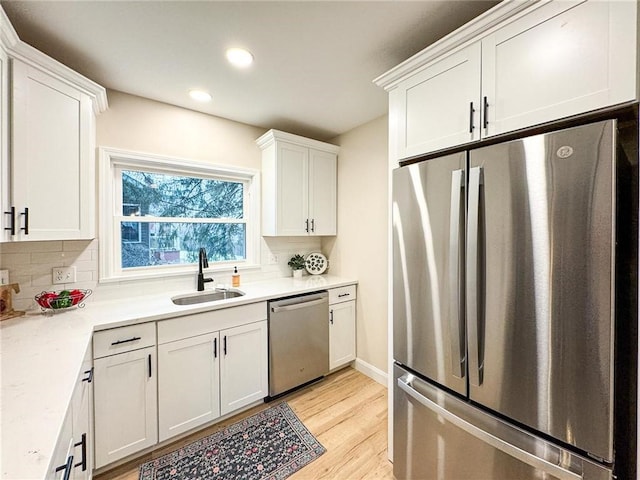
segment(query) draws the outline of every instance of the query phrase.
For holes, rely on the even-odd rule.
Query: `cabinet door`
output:
[[[309,209],[310,233],[314,235],[336,235],[337,231],[336,225],[337,221],[337,155],[312,149],[309,149]]]
[[[482,87],[488,103],[487,129],[482,134],[488,136],[526,127],[619,103],[634,100],[636,95],[636,2],[574,1],[548,3],[500,29],[482,41]]]
[[[94,360],[95,428],[95,457],[96,468],[102,467],[114,461],[125,457],[157,443],[157,396],[156,373],[156,346]]]
[[[52,455],[46,477],[46,480],[63,480],[68,470],[70,475],[66,478],[72,478],[73,472],[73,462],[75,462],[73,449],[72,426],[72,409],[70,408],[67,413],[63,422],[62,428]]]
[[[95,210],[95,160],[92,146],[93,140],[93,115],[90,97],[56,78],[14,59],[12,65],[12,120],[11,203],[17,210],[16,222],[19,228],[28,227],[28,231],[18,229],[12,240],[51,240],[93,238],[94,234]]]
[[[0,209],[0,241],[7,241],[11,239],[10,231],[4,228],[11,228],[11,222],[10,175],[9,150],[9,114],[10,110],[9,101],[9,61],[5,52],[0,48]]]
[[[276,142],[276,172],[277,198],[276,229],[278,235],[286,236],[307,235],[306,229],[308,216],[308,179],[309,149],[284,142]]]
[[[330,369],[334,369],[356,359],[356,301],[349,301],[347,302],[330,305]]]
[[[92,349],[89,348],[82,365],[81,374],[76,384],[72,399],[74,451],[74,474],[73,478],[77,480],[85,480],[90,479],[93,467],[93,431],[92,427],[93,421],[92,417],[93,395],[93,382]]]
[[[399,84],[397,88],[398,93],[391,97],[399,105],[391,105],[391,109],[398,112],[397,125],[397,158],[404,158],[418,155],[455,145],[466,143],[480,138],[479,114],[480,110],[480,43],[475,43],[430,65]]]
[[[267,321],[262,321],[221,331],[220,336],[223,349],[220,366],[220,382],[221,414],[224,415],[268,396],[267,337]]]
[[[174,436],[211,421],[220,416],[219,385],[219,341],[217,332],[158,345],[158,369],[159,441],[163,441]],[[188,391],[188,398],[184,395]]]

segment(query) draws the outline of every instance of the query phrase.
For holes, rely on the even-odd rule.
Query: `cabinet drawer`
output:
[[[156,333],[155,322],[146,323],[96,332],[93,337],[94,358],[100,358],[111,355],[156,345]]]
[[[267,319],[267,305],[265,301],[251,304],[221,309],[190,315],[175,318],[158,322],[158,343],[162,344],[195,336],[214,332],[226,328],[234,327],[243,324],[248,324]]]
[[[332,289],[329,290],[329,304],[333,304],[352,300],[356,300],[356,285],[351,285]]]

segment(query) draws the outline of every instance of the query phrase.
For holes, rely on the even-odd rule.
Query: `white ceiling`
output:
[[[31,1],[14,0],[0,2],[21,39],[105,87],[265,128],[274,128],[326,140],[387,113],[387,93],[371,83],[373,79],[494,5],[497,1],[455,0],[435,1],[231,1]],[[249,69],[240,70],[230,66],[224,58],[224,49],[236,46],[247,48],[255,55],[255,62]],[[208,90],[214,97],[212,102],[202,104],[188,98],[188,90],[196,87]]]

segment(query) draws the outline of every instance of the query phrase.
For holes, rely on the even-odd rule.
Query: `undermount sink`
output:
[[[199,293],[176,296],[171,298],[172,302],[177,305],[189,305],[208,302],[230,299],[245,295],[244,292],[237,290],[216,290],[214,291],[210,291]]]

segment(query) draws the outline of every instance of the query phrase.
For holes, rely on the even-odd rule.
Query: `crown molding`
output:
[[[502,23],[542,0],[506,0],[497,5],[411,57],[373,80],[373,83],[388,91],[394,88],[407,74],[412,73],[436,59],[464,45],[480,39]]]
[[[45,72],[70,85],[88,95],[92,100],[94,113],[98,114],[108,109],[108,102],[105,88],[71,69],[63,64],[43,53],[19,39],[17,34],[4,10],[0,6],[0,39],[1,45],[11,59],[16,59]]]
[[[311,139],[297,135],[273,129],[271,129],[255,141],[260,148],[263,149],[269,146],[277,140],[284,141],[301,146],[315,149],[337,154],[339,151],[339,147],[335,145]]]

